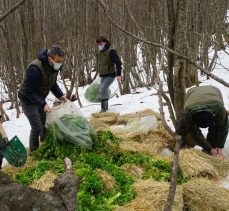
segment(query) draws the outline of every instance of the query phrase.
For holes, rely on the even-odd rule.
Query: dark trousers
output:
[[[31,128],[29,140],[29,144],[30,150],[31,152],[39,148],[39,137],[41,142],[42,141],[45,138],[46,132],[45,124],[46,120],[46,114],[43,110],[43,108],[41,108],[35,105],[29,105],[22,102],[21,101],[22,108],[24,113],[29,121]]]
[[[115,77],[108,76],[106,77],[101,77],[100,90],[99,89],[100,99],[103,100],[107,100],[109,98],[108,93],[109,88],[112,83],[114,82],[115,78]]]

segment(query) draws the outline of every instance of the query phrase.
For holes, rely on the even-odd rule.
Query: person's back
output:
[[[196,144],[202,147],[206,152],[210,153],[215,156],[223,157],[221,149],[225,147],[224,146],[228,132],[228,118],[226,110],[224,106],[223,98],[221,93],[219,89],[213,86],[202,86],[189,89],[185,96],[184,110],[178,119],[177,123],[176,130],[178,134],[182,135],[185,144],[189,147],[194,147]],[[208,128],[207,138],[204,137],[199,128]]]
[[[204,105],[207,103],[214,103],[219,104],[217,103],[224,105],[222,95],[219,89],[213,86],[201,86],[197,87],[194,87],[188,90],[188,91],[185,96],[185,100],[184,109],[189,109],[190,107],[194,107],[197,105]]]

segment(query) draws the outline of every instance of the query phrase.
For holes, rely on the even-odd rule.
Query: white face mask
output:
[[[53,64],[53,65],[54,70],[59,70],[62,65],[62,63],[57,63],[55,62],[50,58]]]
[[[105,45],[106,44],[102,44],[98,45],[98,48],[100,51],[103,50],[103,49]]]

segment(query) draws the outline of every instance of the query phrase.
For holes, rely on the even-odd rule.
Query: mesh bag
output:
[[[99,76],[96,77],[96,78],[87,89],[85,93],[85,97],[88,101],[93,102],[100,102],[99,90],[100,86],[100,81],[101,81]],[[108,93],[109,99],[111,95],[111,90],[109,88]]]
[[[58,106],[52,108],[52,112],[47,114],[46,126],[49,131],[51,131],[53,138],[54,143],[58,142],[59,139],[64,140],[70,142],[74,144],[78,144],[85,147],[89,149],[91,149],[93,144],[93,140],[96,136],[95,130],[93,128],[89,122],[72,102],[69,101],[65,103],[62,103]]]

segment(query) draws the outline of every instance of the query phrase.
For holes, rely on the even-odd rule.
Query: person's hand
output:
[[[46,113],[50,113],[51,111],[51,109],[47,103],[44,107],[44,112]]]
[[[221,148],[216,148],[217,153],[217,157],[222,160],[225,158],[224,156]]]
[[[212,148],[210,152],[211,152],[211,155],[217,157],[217,150],[214,148]]]
[[[63,102],[67,102],[67,97],[64,95],[60,97],[59,100]]]
[[[121,82],[122,80],[122,76],[117,76],[116,78],[118,82]]]

